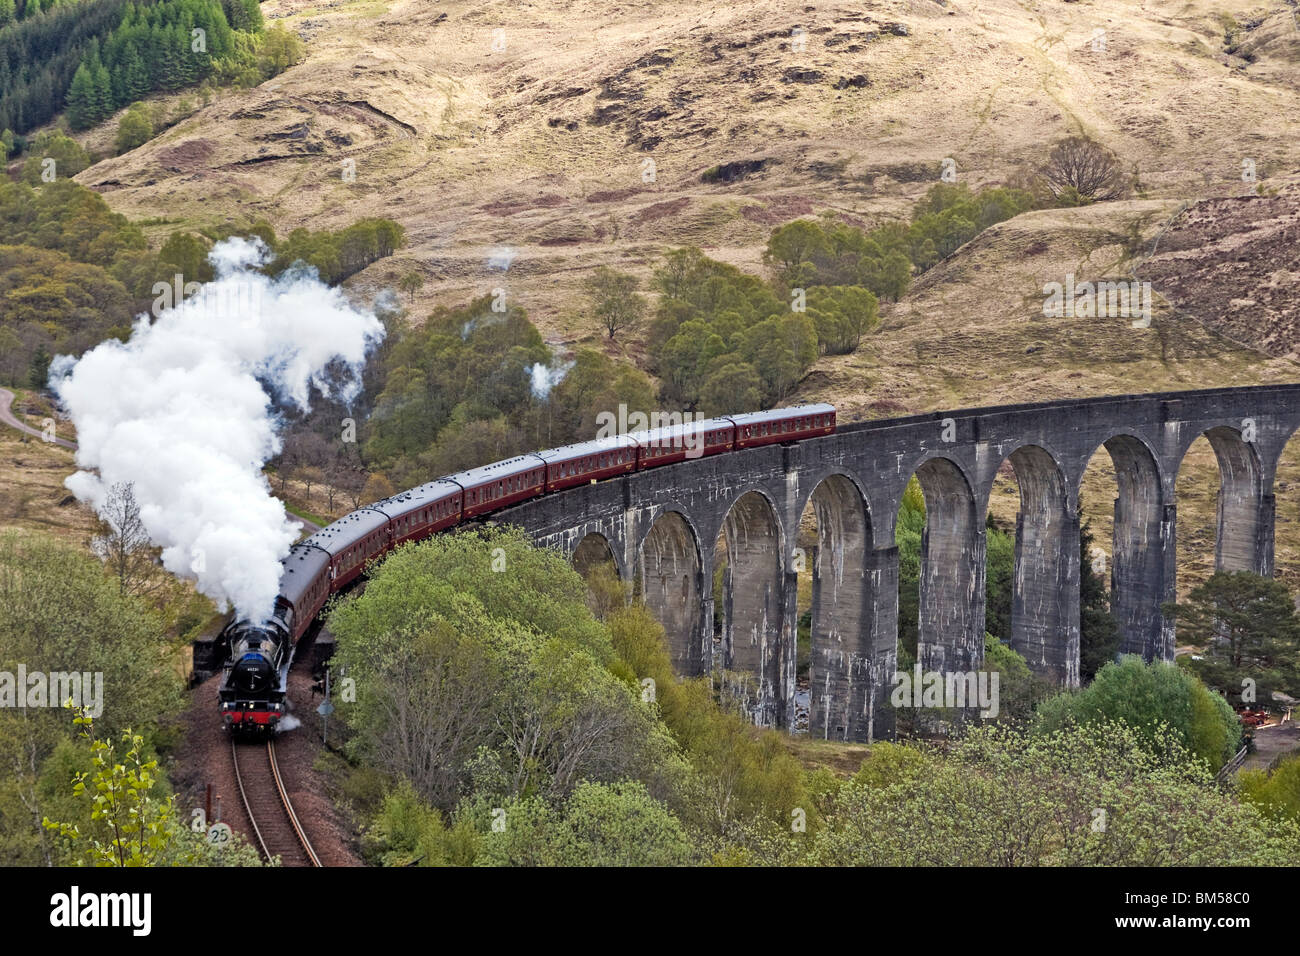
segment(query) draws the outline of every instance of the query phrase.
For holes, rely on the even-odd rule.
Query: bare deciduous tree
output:
[[[1074,136],[1060,141],[1055,145],[1046,163],[1039,172],[1040,181],[1048,193],[1059,202],[1073,204],[1122,198],[1128,193],[1128,185],[1118,158],[1101,144],[1082,136]]]
[[[162,582],[157,563],[157,550],[153,545],[141,517],[140,507],[130,482],[121,482],[112,486],[101,510],[99,533],[92,540],[92,551],[107,564],[118,579],[120,592],[126,594],[144,595],[156,590]]]

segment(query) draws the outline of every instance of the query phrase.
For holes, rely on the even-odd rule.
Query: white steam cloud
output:
[[[541,363],[535,363],[529,368],[530,384],[530,389],[535,398],[542,400],[547,399],[552,389],[561,382],[574,365],[574,361],[559,361],[549,367]]]
[[[354,308],[337,289],[328,288],[311,271],[293,270],[274,280],[252,270],[269,256],[261,241],[232,238],[215,245],[209,257],[218,277],[184,302],[159,312],[156,322],[140,315],[128,342],[105,341],[76,361],[61,356],[51,370],[51,385],[77,426],[79,471],[64,482],[79,499],[101,510],[111,485],[132,482],[143,521],[169,572],[196,579],[199,591],[255,621],[264,621],[272,613],[283,558],[298,534],[280,501],[273,497],[261,469],[280,449],[272,396],[306,410],[312,388],[329,396],[326,367],[339,360],[351,371],[345,402],[359,389],[359,370],[370,347],[383,336],[383,326],[373,314]]]

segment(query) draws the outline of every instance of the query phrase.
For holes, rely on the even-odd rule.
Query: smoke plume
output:
[[[253,270],[269,255],[262,242],[233,238],[215,245],[209,257],[218,277],[182,302],[158,312],[156,322],[140,315],[128,341],[106,340],[76,361],[62,356],[51,368],[51,385],[77,427],[79,470],[64,483],[81,500],[100,510],[114,483],[131,482],[149,538],[162,549],[163,566],[177,575],[194,578],[200,591],[251,620],[263,621],[272,613],[282,560],[298,533],[280,501],[272,496],[262,468],[280,449],[275,402],[307,410],[312,389],[328,397],[327,365],[341,362],[350,371],[340,399],[348,401],[359,388],[359,371],[369,348],[384,335],[378,318],[349,304],[340,291],[322,284],[312,271],[292,270],[273,280]]]

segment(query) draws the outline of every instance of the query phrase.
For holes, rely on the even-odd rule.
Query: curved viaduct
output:
[[[1300,419],[1300,384],[1110,397],[944,412],[840,426],[835,434],[786,446],[770,446],[688,461],[551,495],[498,512],[493,520],[521,526],[539,543],[570,555],[604,541],[623,580],[633,580],[666,629],[677,673],[695,677],[718,667],[748,676],[750,709],[757,724],[787,727],[794,711],[798,524],[810,500],[817,518],[818,545],[813,562],[811,734],[832,739],[867,741],[891,737],[894,722],[888,706],[897,653],[899,563],[894,529],[903,491],[915,473],[925,493],[927,516],[921,551],[918,660],[924,671],[972,671],[981,667],[985,621],[985,516],[996,473],[1009,459],[1022,495],[1015,536],[1012,643],[1035,671],[1066,687],[1079,684],[1079,486],[1093,452],[1105,446],[1114,463],[1116,490],[1111,558],[1112,609],[1121,627],[1122,652],[1171,660],[1174,629],[1159,607],[1175,595],[1176,478],[1187,448],[1202,434],[1212,445],[1221,471],[1216,558],[1218,568],[1273,573],[1274,468]],[[720,533],[726,543],[722,647],[715,664],[713,579]]]

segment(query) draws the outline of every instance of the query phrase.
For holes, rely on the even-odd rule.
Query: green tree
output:
[[[1147,664],[1137,655],[1125,655],[1119,662],[1105,665],[1088,687],[1076,693],[1066,692],[1044,701],[1037,709],[1037,726],[1043,733],[1058,730],[1073,722],[1080,724],[1122,721],[1155,746],[1160,743],[1164,727],[1175,736],[1186,750],[1217,771],[1237,750],[1241,736],[1241,722],[1223,697],[1206,688],[1196,677],[1176,665],[1157,661]]]
[[[1125,724],[1105,723],[1086,726],[1071,725],[1038,735],[1004,725],[980,725],[939,753],[923,750],[919,758],[898,762],[901,772],[851,780],[836,793],[826,824],[816,835],[807,861],[816,865],[971,866],[1081,866],[1290,865],[1300,847],[1300,830],[1293,821],[1274,821],[1214,786],[1210,771],[1166,731],[1147,738]]]
[[[630,781],[610,784],[581,783],[560,809],[553,809],[535,798],[509,801],[504,806],[505,829],[486,828],[481,837],[480,865],[634,866],[678,866],[686,864],[692,856],[692,844],[684,827],[665,805],[653,798],[642,784]]]
[[[399,281],[398,286],[400,291],[404,292],[408,295],[409,299],[413,302],[416,295],[424,285],[424,277],[418,270],[411,270],[404,274]]]
[[[42,185],[47,181],[43,178],[48,167],[47,161],[53,161],[53,172],[59,179],[67,179],[89,167],[89,157],[85,149],[71,137],[55,133],[39,137],[32,142],[28,157],[23,164],[22,179],[31,186]],[[59,225],[58,230],[85,228],[76,222]]]
[[[189,233],[172,232],[164,243],[159,253],[160,265],[174,273],[178,273],[182,276],[184,283],[195,282],[205,283],[211,281],[216,275],[208,259],[209,247],[202,239]],[[171,279],[171,274],[166,274],[161,277],[165,280]]]
[[[752,365],[746,362],[729,361],[713,369],[703,384],[699,399],[699,410],[706,415],[718,415],[740,413],[760,410],[763,402],[758,373]]]
[[[831,254],[831,245],[820,225],[816,222],[800,218],[773,231],[763,254],[764,263],[769,267],[778,283],[788,289],[815,284],[815,263]]]
[[[131,106],[120,119],[115,141],[116,148],[119,154],[125,153],[147,142],[155,134],[147,108],[139,102]]]
[[[151,742],[166,738],[161,722],[182,708],[181,683],[165,635],[166,622],[138,598],[123,596],[96,559],[45,536],[11,533],[0,537],[0,661],[24,661],[30,673],[102,673],[99,693],[87,688],[80,703],[97,696],[103,712],[94,716],[96,729],[112,740],[131,727]],[[57,707],[39,706],[26,709],[0,708],[0,762],[7,770],[0,780],[0,842],[6,859],[25,865],[57,863],[60,851],[40,824],[44,816],[71,822],[89,818],[67,792],[71,768],[89,770],[89,754],[83,750],[71,763],[58,764],[57,753],[73,744],[68,716]]]
[[[1237,776],[1237,782],[1243,799],[1267,815],[1281,819],[1300,820],[1300,757],[1290,755],[1282,759],[1275,769],[1269,770],[1241,770]]]
[[[1109,589],[1103,573],[1093,566],[1097,558],[1093,553],[1094,538],[1089,521],[1085,519],[1080,529],[1080,610],[1081,622],[1080,645],[1080,680],[1084,684],[1090,683],[1102,667],[1115,661],[1120,647],[1120,632],[1109,605]]]
[[[624,675],[615,674],[617,660],[608,631],[590,615],[584,582],[556,553],[537,550],[517,530],[485,533],[445,536],[398,550],[371,578],[363,596],[342,606],[329,619],[340,644],[340,659],[357,685],[356,704],[339,710],[357,733],[352,747],[385,771],[411,780],[421,797],[446,810],[472,775],[473,756],[483,749],[497,762],[502,796],[536,794],[559,799],[583,780],[652,779],[666,751],[666,736]]]
[[[258,62],[264,78],[269,79],[301,61],[304,54],[303,43],[296,35],[279,24],[262,33],[258,46]]]
[[[1175,620],[1181,640],[1204,648],[1202,659],[1189,664],[1209,685],[1235,697],[1246,692],[1243,703],[1268,702],[1276,690],[1295,696],[1300,695],[1300,617],[1285,582],[1244,571],[1217,571],[1206,581],[1192,591],[1185,602],[1167,603],[1162,610]]]
[[[157,759],[146,757],[144,737],[124,729],[119,742],[127,748],[121,754],[113,740],[95,738],[92,718],[81,711],[72,720],[90,746],[92,770],[73,773],[71,794],[85,804],[85,822],[56,822],[43,817],[43,827],[58,834],[68,845],[76,865],[116,867],[222,865],[259,865],[255,849],[237,840],[217,856],[205,847],[204,836],[185,828],[175,813],[174,796],[164,790]]]
[[[40,345],[34,355],[29,366],[28,386],[36,390],[44,390],[47,386],[50,366],[52,357],[43,345]]]
[[[816,328],[821,349],[828,354],[847,354],[857,349],[863,335],[875,328],[879,322],[877,297],[867,289],[857,286],[818,287],[808,289],[808,309]]]
[[[110,76],[104,65],[100,64],[93,69],[94,109],[94,121],[98,122],[110,116],[114,111],[115,107]]]
[[[97,96],[95,86],[95,77],[83,62],[76,70],[66,96],[66,111],[69,124],[73,130],[84,130],[92,126],[97,118]]]
[[[635,329],[644,316],[647,307],[645,298],[637,293],[639,282],[635,276],[617,271],[606,266],[599,266],[583,283],[593,313],[612,341],[620,330],[626,331]]]

